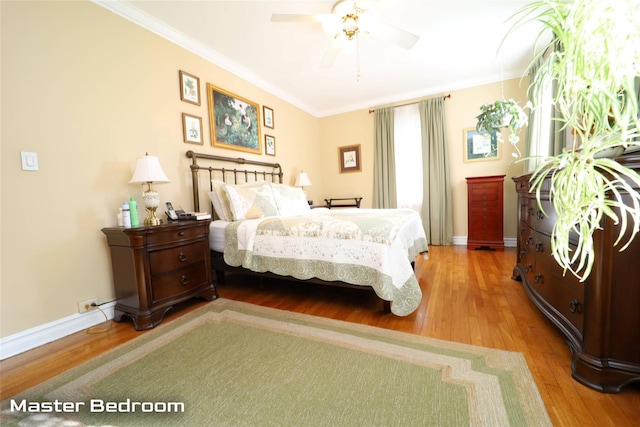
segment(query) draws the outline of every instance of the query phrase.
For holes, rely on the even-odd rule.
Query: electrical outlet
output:
[[[95,303],[96,305],[98,302],[98,297],[94,297],[80,302],[78,302],[78,311],[79,313],[83,313],[91,309],[91,304]]]

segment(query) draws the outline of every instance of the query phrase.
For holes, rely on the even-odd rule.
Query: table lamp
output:
[[[304,193],[304,187],[307,186],[311,186],[312,184],[309,179],[308,174],[302,171],[298,174],[294,186],[297,187],[301,187]],[[312,205],[313,201],[308,201],[309,205]]]
[[[162,221],[156,217],[155,213],[160,201],[159,194],[152,187],[152,183],[169,183],[170,181],[161,168],[158,157],[150,156],[146,153],[144,157],[137,159],[136,169],[132,178],[129,182],[131,184],[148,184],[147,190],[143,192],[142,197],[148,215],[144,221],[144,225],[159,225]]]

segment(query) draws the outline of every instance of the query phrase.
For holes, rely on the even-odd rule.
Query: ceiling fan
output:
[[[321,63],[321,67],[327,68],[332,66],[341,50],[351,51],[358,48],[360,34],[370,34],[377,38],[391,43],[405,49],[411,49],[419,39],[417,35],[381,22],[380,16],[377,12],[377,0],[341,0],[334,4],[331,13],[323,14],[300,14],[272,13],[271,22],[318,22],[322,24],[324,30],[333,37],[332,41]]]

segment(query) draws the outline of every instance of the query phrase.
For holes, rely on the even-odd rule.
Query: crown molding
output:
[[[173,43],[186,50],[195,54],[217,66],[245,80],[312,115],[319,118],[320,113],[313,108],[288,94],[279,88],[266,81],[255,73],[229,59],[208,47],[196,41],[177,30],[158,21],[156,19],[127,2],[122,0],[90,0],[95,4],[155,34]]]

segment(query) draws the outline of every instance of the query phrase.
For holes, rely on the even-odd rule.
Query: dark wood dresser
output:
[[[591,275],[582,283],[568,271],[566,276],[551,254],[550,237],[555,219],[555,212],[549,201],[548,185],[541,195],[545,216],[538,206],[535,194],[529,193],[529,174],[514,178],[518,197],[518,220],[517,263],[514,269],[514,279],[521,280],[526,291],[533,302],[560,330],[566,337],[572,356],[572,378],[591,388],[606,392],[617,392],[628,383],[640,381],[640,236],[622,253],[613,244],[617,235],[616,226],[607,218],[593,237],[597,256]],[[640,157],[629,157],[618,161],[640,171]]]
[[[132,228],[115,227],[101,229],[107,238],[110,250],[116,298],[114,321],[121,321],[126,315],[132,319],[136,330],[142,330],[152,328],[159,324],[168,310],[177,303],[193,297],[200,297],[210,301],[218,297],[213,280],[210,257],[209,242],[209,219],[200,221],[180,221],[161,225]]]
[[[468,201],[468,230],[467,249],[489,248],[504,251],[503,220],[503,186],[505,174],[496,176],[467,177]]]

